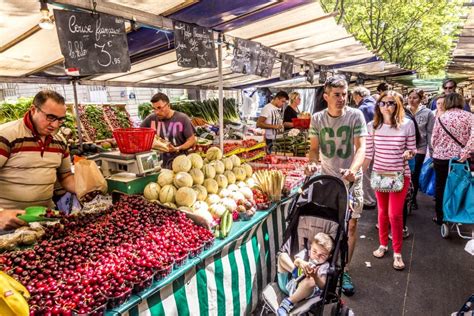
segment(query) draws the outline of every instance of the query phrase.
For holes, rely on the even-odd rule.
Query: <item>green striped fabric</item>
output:
[[[225,246],[219,253],[206,258],[197,265],[191,268],[183,275],[124,314],[132,316],[138,315],[249,315],[256,307],[263,289],[267,284],[275,280],[276,274],[276,254],[281,245],[284,231],[286,226],[285,220],[291,199],[277,207],[259,222],[248,230],[233,242]]]

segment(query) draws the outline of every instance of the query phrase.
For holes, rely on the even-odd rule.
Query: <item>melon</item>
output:
[[[229,157],[232,161],[234,169],[235,167],[239,167],[241,165],[241,161],[240,159],[237,155],[233,155]]]
[[[203,183],[204,181],[204,174],[201,170],[197,168],[192,168],[189,173],[191,176],[193,180],[193,183],[194,185],[199,184],[199,185]]]
[[[187,156],[190,161],[191,161],[192,167],[193,168],[201,169],[203,166],[203,160],[201,156],[197,153],[192,153]]]
[[[182,206],[178,208],[181,212],[182,211],[192,213],[192,212],[191,208],[184,206]]]
[[[253,199],[253,194],[252,190],[248,187],[242,187],[239,189],[239,193],[240,192],[244,195],[246,199],[251,200]]]
[[[231,171],[225,171],[224,174],[227,178],[229,184],[234,184],[236,182],[236,178],[234,173]]]
[[[187,187],[191,187],[193,184],[193,177],[189,174],[185,172],[178,172],[175,176],[174,180],[174,184],[176,188]]]
[[[220,198],[218,195],[214,194],[211,194],[207,197],[206,202],[209,206],[210,205],[217,203],[219,203],[221,199]]]
[[[225,168],[225,170],[232,170],[233,168],[233,163],[231,158],[225,158],[221,161],[223,161]]]
[[[206,157],[209,161],[218,160],[222,159],[223,155],[221,150],[217,147],[210,147],[207,151],[206,153]]]
[[[217,160],[213,162],[213,165],[216,171],[216,174],[223,174],[225,170],[225,167],[223,162],[219,160]]]
[[[176,204],[169,202],[165,203],[162,205],[169,207],[169,208],[173,208],[175,209],[177,208]]]
[[[206,179],[203,184],[209,194],[214,194],[218,192],[219,187],[217,181],[213,179]]]
[[[183,206],[190,207],[195,203],[197,199],[197,195],[195,191],[191,188],[187,187],[181,187],[181,188],[177,190],[175,197],[176,203],[179,206]]]
[[[234,184],[231,184],[226,188],[232,192],[233,191],[238,191],[239,189],[239,187],[238,186]]]
[[[203,201],[196,201],[192,207],[193,212],[209,211],[209,207],[207,203]]]
[[[169,185],[173,183],[174,176],[174,172],[172,170],[166,169],[162,169],[158,177],[157,181],[160,186],[163,187],[166,185]]]
[[[147,184],[145,188],[144,189],[144,194],[143,192],[144,197],[148,200],[157,200],[159,196],[159,193],[161,189],[160,185],[154,182],[150,182],[152,183]]]
[[[225,188],[224,188],[220,190],[219,195],[222,198],[229,196],[231,192],[229,189]]]
[[[244,181],[246,179],[247,175],[244,169],[245,168],[239,167],[234,167],[233,172],[235,174],[236,180],[240,181]]]
[[[253,171],[252,167],[248,164],[244,164],[240,167],[244,168],[247,177],[251,177],[253,173]]]
[[[192,165],[191,160],[185,155],[180,155],[175,158],[174,159],[172,163],[172,169],[175,173],[182,172],[187,172],[191,169]]]
[[[160,191],[159,198],[159,199],[161,203],[165,203],[169,202],[173,203],[175,200],[176,188],[172,185],[164,185]]]
[[[212,164],[205,164],[203,168],[204,177],[207,178],[214,178],[216,174],[216,171]]]
[[[225,175],[220,174],[218,175],[217,175],[215,179],[220,189],[221,188],[226,188],[228,184],[228,181]]]
[[[227,210],[225,206],[219,203],[215,203],[217,204],[212,204],[210,207],[210,211],[214,218],[221,218],[222,216]]]
[[[198,201],[202,201],[206,200],[208,194],[206,189],[204,186],[200,185],[194,185],[192,188],[194,189],[197,195],[197,199]]]

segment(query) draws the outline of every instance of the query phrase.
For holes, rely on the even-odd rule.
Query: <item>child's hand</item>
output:
[[[306,276],[308,276],[313,273],[314,273],[313,271],[315,268],[313,264],[309,262],[305,261],[302,261],[300,265],[300,267],[303,271]]]

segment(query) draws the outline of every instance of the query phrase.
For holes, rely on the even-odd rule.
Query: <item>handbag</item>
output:
[[[423,165],[421,169],[419,180],[420,190],[424,193],[430,196],[434,197],[435,193],[436,178],[433,166],[433,160],[430,156],[430,158],[427,158]]]
[[[449,173],[447,179],[443,197],[443,205],[444,221],[468,224],[474,224],[474,178],[470,172],[468,162],[461,163],[457,162],[457,158],[452,158],[449,163]]]
[[[371,176],[370,180],[371,186],[375,191],[380,192],[399,192],[403,190],[404,184],[404,172],[402,171],[391,172],[387,171],[383,172],[380,172],[373,170]]]

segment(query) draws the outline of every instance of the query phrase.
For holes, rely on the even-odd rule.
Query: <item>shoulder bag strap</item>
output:
[[[466,146],[464,145],[456,138],[452,135],[442,122],[438,116],[438,121],[443,129],[461,148],[463,148]]]

